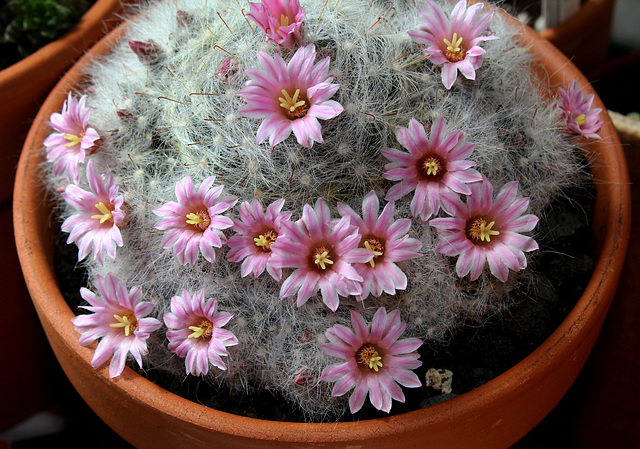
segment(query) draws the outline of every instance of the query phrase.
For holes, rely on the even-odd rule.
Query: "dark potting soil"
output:
[[[405,389],[406,403],[393,402],[392,414],[407,412],[432,405],[472,390],[501,374],[525,358],[549,336],[565,318],[580,297],[593,271],[592,244],[592,233],[589,225],[594,192],[593,187],[569,194],[570,200],[559,200],[549,208],[550,213],[539,221],[536,238],[541,249],[534,256],[529,268],[538,274],[541,280],[536,285],[535,291],[516,291],[514,304],[503,314],[486,319],[482,317],[466,317],[467,325],[459,328],[446,344],[425,343],[419,350],[424,365],[415,371],[424,384],[426,371],[431,368],[453,372],[451,393],[444,394],[440,389],[429,387]],[[138,372],[165,388],[191,400],[226,412],[262,419],[281,421],[304,421],[304,417],[295,406],[289,404],[272,391],[264,390],[250,396],[217,388],[198,377],[176,378],[161,372],[152,370]],[[67,235],[59,233],[55,264],[63,295],[74,312],[83,302],[78,290],[87,284],[87,274],[77,263],[77,246],[65,244]],[[361,410],[353,416],[346,412],[342,419],[348,421],[389,416],[375,409],[367,401]]]

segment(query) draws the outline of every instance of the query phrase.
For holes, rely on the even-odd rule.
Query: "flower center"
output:
[[[98,203],[95,206],[101,214],[92,215],[91,218],[100,220],[100,224],[102,224],[108,220],[113,220],[112,209],[113,211],[113,206],[109,203],[108,207],[102,202]]]
[[[65,133],[64,138],[69,141],[63,146],[68,147],[75,146],[81,143],[83,138],[85,134],[86,133],[82,132],[78,135],[70,134],[66,134]]]
[[[585,125],[587,122],[586,115],[584,114],[582,114],[578,116],[574,118],[574,119],[580,127],[581,126]]]
[[[283,36],[279,34],[278,30],[279,30],[280,27],[290,25],[290,21],[289,17],[284,15],[285,14],[281,14],[280,19],[277,23],[275,30],[274,30],[276,35],[281,38],[283,38]]]
[[[208,213],[206,210],[202,210],[195,213],[190,213],[186,215],[186,223],[192,225],[199,230],[203,231],[209,226],[211,221]]]
[[[313,262],[316,266],[321,268],[323,270],[327,269],[327,265],[331,265],[335,263],[331,258],[327,249],[323,246],[316,249],[313,255]]]
[[[285,89],[282,89],[281,92],[283,96],[277,99],[281,102],[280,106],[285,109],[286,114],[288,118],[292,120],[304,117],[307,113],[308,108],[305,101],[300,98],[300,89],[296,89],[292,98]]]
[[[491,242],[491,236],[499,235],[499,231],[494,230],[491,228],[495,225],[495,221],[491,221],[488,225],[484,218],[477,218],[472,222],[467,231],[467,234],[469,238],[476,241],[487,242]]]
[[[129,336],[129,334],[137,329],[138,325],[137,320],[133,311],[128,310],[126,314],[122,315],[122,316],[115,314],[112,316],[118,321],[115,323],[111,323],[109,327],[118,328],[124,328],[125,336]]]
[[[423,172],[428,176],[435,176],[440,174],[442,167],[441,162],[437,157],[429,156],[423,160],[422,165]]]
[[[376,373],[383,365],[382,358],[375,347],[370,344],[365,344],[356,352],[355,357],[358,364],[366,365],[369,369],[373,369]]]
[[[382,256],[384,252],[384,248],[381,242],[376,238],[371,238],[367,239],[364,243],[364,247],[373,253],[373,258],[369,261],[370,267],[375,267],[374,259]]]
[[[443,39],[443,41],[447,48],[443,52],[444,56],[451,62],[458,62],[462,60],[466,57],[466,52],[462,46],[463,37],[458,37],[457,32],[454,32],[451,40]]]
[[[257,237],[253,239],[256,246],[261,247],[264,252],[270,252],[270,246],[276,241],[278,234],[273,230],[269,230],[262,234]]]
[[[430,154],[416,161],[416,168],[420,177],[427,182],[439,182],[445,174],[447,170],[446,161],[437,155]]]
[[[191,326],[188,328],[194,332],[187,336],[190,338],[202,338],[206,339],[211,337],[213,330],[213,325],[210,321],[206,319],[202,319],[202,320],[199,326]]]

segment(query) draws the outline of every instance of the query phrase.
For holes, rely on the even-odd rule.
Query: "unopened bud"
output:
[[[193,16],[189,13],[186,12],[182,10],[177,10],[176,15],[178,25],[183,26],[188,26],[192,24],[194,20]]]
[[[132,50],[138,57],[143,63],[148,63],[152,64],[158,61],[162,52],[160,48],[155,42],[151,41],[129,41],[129,45]]]
[[[127,109],[118,109],[116,112],[117,115],[121,120],[126,121],[134,120],[135,116]]]
[[[306,385],[311,378],[312,378],[312,374],[311,374],[306,366],[301,366],[294,374],[293,382],[297,385],[302,386]]]

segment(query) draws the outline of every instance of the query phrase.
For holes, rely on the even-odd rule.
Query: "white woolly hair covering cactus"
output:
[[[125,198],[128,225],[121,228],[124,243],[115,259],[105,258],[104,266],[92,260],[83,261],[91,279],[111,273],[128,286],[140,285],[146,299],[156,302],[152,314],[161,321],[174,295],[204,289],[207,297],[217,297],[218,309],[235,314],[225,327],[237,337],[238,344],[228,348],[227,370],[211,369],[207,376],[213,383],[250,393],[267,388],[278,391],[311,420],[333,419],[345,412],[347,397],[330,397],[330,385],[319,380],[323,368],[336,361],[318,348],[326,342],[325,331],[337,323],[350,327],[350,309],[360,312],[369,323],[377,309],[399,310],[407,326],[403,337],[416,337],[426,341],[444,341],[468,316],[491,315],[509,304],[513,289],[534,282],[531,271],[512,272],[503,284],[485,270],[478,280],[460,279],[455,273],[455,259],[436,253],[436,230],[420,219],[413,219],[410,235],[422,242],[421,256],[399,264],[409,280],[407,290],[358,302],[354,297],[342,298],[336,313],[329,310],[317,295],[298,308],[293,298],[279,298],[280,284],[265,273],[257,278],[240,276],[240,264],[226,260],[227,248],[218,249],[214,264],[199,257],[195,265],[180,265],[169,249],[161,249],[162,232],[154,229],[159,218],[151,211],[166,201],[175,201],[175,183],[189,174],[196,187],[212,174],[224,187],[224,194],[238,196],[238,204],[258,198],[265,206],[285,197],[284,210],[293,211],[292,220],[300,219],[303,206],[324,199],[338,219],[337,202],[344,202],[360,214],[364,195],[375,189],[383,209],[385,191],[394,184],[382,177],[387,160],[379,150],[390,147],[402,149],[395,136],[395,126],[407,126],[412,117],[427,125],[444,116],[448,132],[463,131],[467,142],[476,144],[472,157],[480,171],[498,188],[512,180],[519,181],[519,194],[530,197],[529,213],[543,215],[547,206],[581,176],[583,166],[572,140],[558,122],[556,104],[538,94],[537,82],[529,72],[530,56],[513,38],[514,31],[496,14],[489,28],[499,39],[482,42],[486,54],[473,82],[460,77],[449,91],[442,84],[439,67],[424,58],[424,54],[407,33],[421,23],[413,1],[301,1],[306,12],[300,46],[314,44],[320,58],[330,56],[330,74],[340,86],[333,98],[346,109],[338,117],[321,121],[323,142],[304,149],[293,135],[274,147],[255,143],[260,120],[242,117],[238,110],[247,104],[237,93],[249,78],[243,70],[254,68],[260,51],[290,59],[296,49],[284,50],[269,42],[257,26],[247,18],[248,2],[233,0],[168,0],[153,3],[131,19],[126,35],[109,56],[95,62],[88,74],[88,85],[77,87],[92,108],[90,124],[102,137],[101,145],[90,157],[101,172],[111,170]],[[144,369],[166,370],[180,378],[185,376],[184,364],[167,349],[163,331],[150,341]],[[143,62],[131,49],[127,41],[153,42],[155,61]],[[410,194],[396,201],[396,218],[409,217]],[[53,191],[67,182],[47,168],[47,182]],[[61,218],[69,217],[74,210],[60,202]],[[450,13],[454,5],[441,0],[442,9]],[[224,63],[232,68],[223,76],[218,73]],[[226,215],[238,218],[238,205]],[[304,370],[305,382],[293,381]]]

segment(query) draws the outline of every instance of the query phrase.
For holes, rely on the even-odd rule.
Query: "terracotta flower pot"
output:
[[[243,417],[211,409],[189,401],[165,390],[126,367],[121,377],[109,379],[108,368],[94,369],[90,364],[95,348],[78,345],[78,335],[70,321],[74,314],[60,293],[52,264],[53,254],[53,232],[38,177],[38,166],[43,159],[42,142],[49,132],[45,123],[51,113],[60,109],[69,89],[92,58],[107,53],[113,42],[112,36],[100,43],[65,76],[43,105],[28,136],[19,165],[14,203],[16,238],[23,270],[36,308],[51,345],[68,377],[83,398],[109,426],[134,445],[141,448],[179,447],[204,448],[215,446],[230,448],[320,447],[415,448],[506,448],[526,434],[554,408],[576,378],[594,345],[617,286],[625,255],[630,229],[630,199],[627,168],[615,129],[605,114],[601,140],[589,145],[589,159],[598,161],[592,168],[597,188],[593,221],[596,266],[591,279],[578,303],[559,327],[543,344],[511,369],[472,391],[425,409],[380,419],[325,424],[274,422]],[[587,80],[558,50],[531,30],[523,28],[522,40],[525,45],[531,44],[544,76],[549,78],[552,87],[564,86],[575,79],[590,92]],[[593,106],[604,107],[597,98]]]

